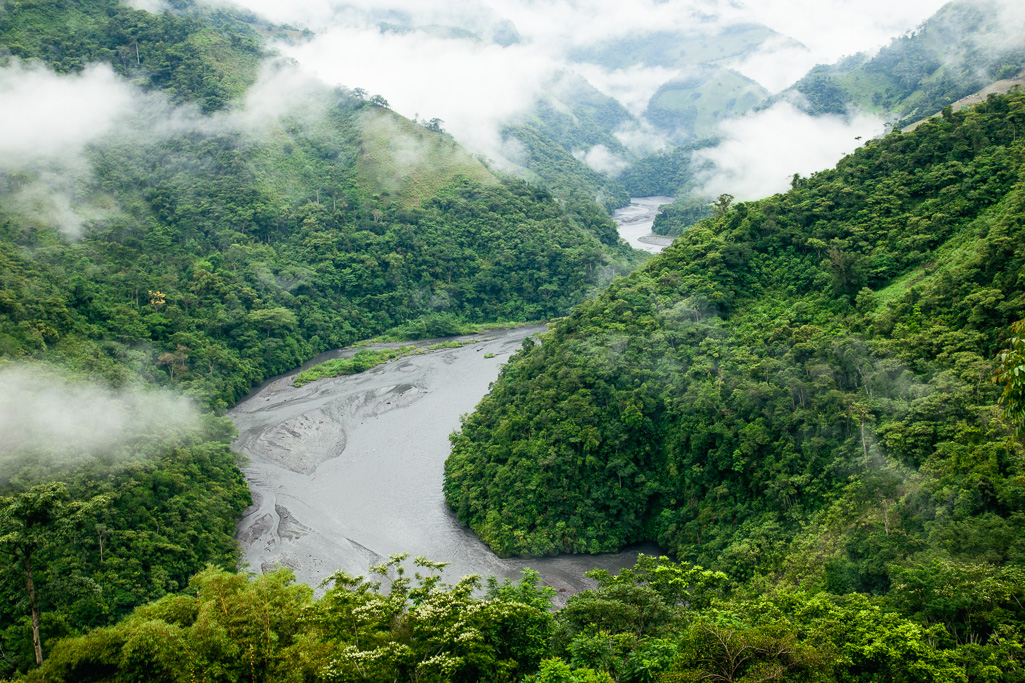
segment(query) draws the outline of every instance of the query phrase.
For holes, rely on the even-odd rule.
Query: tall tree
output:
[[[42,665],[43,657],[40,630],[40,602],[35,583],[34,560],[46,548],[67,538],[73,528],[76,521],[89,511],[107,502],[103,496],[97,497],[88,502],[66,502],[68,494],[65,484],[58,482],[52,482],[36,486],[25,492],[0,498],[0,552],[24,573],[25,584],[31,613],[34,653],[37,665]]]

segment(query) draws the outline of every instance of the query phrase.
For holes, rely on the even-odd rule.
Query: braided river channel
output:
[[[467,345],[400,358],[355,375],[319,380],[296,389],[291,381],[302,368],[264,383],[229,412],[240,433],[234,447],[249,459],[245,472],[254,501],[239,524],[237,533],[249,571],[260,573],[285,565],[293,570],[298,580],[315,586],[338,570],[361,575],[396,552],[447,562],[443,580],[453,583],[466,573],[517,579],[526,566],[539,571],[544,582],[559,590],[559,601],[594,584],[581,573],[596,567],[613,571],[633,565],[639,552],[659,554],[655,544],[642,544],[614,554],[523,559],[500,559],[446,507],[442,491],[443,465],[450,451],[449,434],[459,428],[461,415],[471,412],[498,376],[500,367],[521,345],[524,338],[544,332],[543,326],[499,330],[457,339],[472,340]],[[303,367],[354,353],[343,349],[318,356]]]

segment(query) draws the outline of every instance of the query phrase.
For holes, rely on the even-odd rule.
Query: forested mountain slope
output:
[[[142,602],[182,589],[208,563],[235,569],[234,522],[251,501],[230,444],[232,425],[214,415],[265,378],[292,368],[316,353],[384,332],[426,337],[458,332],[471,322],[539,320],[561,315],[639,257],[619,242],[608,213],[583,197],[567,208],[543,189],[496,175],[445,134],[402,118],[362,92],[307,85],[261,103],[249,101],[254,91],[289,75],[287,66],[268,67],[256,36],[237,17],[177,3],[175,12],[152,14],[118,4],[64,1],[6,3],[0,13],[1,67],[12,82],[99,84],[133,105],[109,132],[93,137],[79,152],[60,150],[25,161],[6,154],[0,167],[0,386],[15,405],[37,399],[57,430],[99,397],[126,414],[123,434],[97,450],[85,444],[103,424],[81,424],[82,437],[57,445],[11,438],[23,425],[6,424],[0,443],[0,676],[29,667],[35,660],[30,613],[40,614],[43,645],[60,635],[115,621]],[[178,423],[159,410],[131,411],[153,398],[178,405],[185,394],[202,410]],[[54,104],[74,112],[77,100]]]
[[[292,109],[252,125],[239,89],[228,112],[195,118],[188,109],[144,111],[86,149],[87,172],[71,190],[105,210],[83,218],[81,238],[67,239],[43,213],[28,211],[19,198],[48,193],[47,169],[34,166],[4,171],[2,211],[5,267],[3,347],[7,356],[62,353],[73,364],[80,355],[96,355],[91,364],[117,375],[119,349],[147,342],[150,357],[163,351],[187,355],[177,365],[136,370],[149,378],[180,383],[213,402],[233,402],[258,378],[288,369],[307,356],[420,318],[429,333],[449,331],[463,321],[539,319],[563,313],[613,268],[636,257],[618,244],[614,223],[585,198],[578,198],[567,212],[542,190],[498,177],[441,132],[410,123],[356,91],[334,91],[310,85]],[[246,57],[260,54],[253,41],[189,17],[72,3],[16,3],[3,12],[0,40],[12,56],[37,57],[58,71],[79,69],[95,58],[117,60],[118,45],[128,44],[147,57],[124,72],[181,100],[215,108],[225,85],[257,78]],[[182,74],[202,71],[211,54],[189,47],[207,33],[204,44],[226,41],[216,51],[232,77],[212,78],[187,88],[157,79],[167,52]],[[76,41],[58,46],[44,34],[64,22],[76,27]],[[148,119],[169,117],[163,130]],[[105,352],[81,351],[104,345]]]
[[[661,255],[558,323],[539,345],[526,344],[455,438],[446,473],[446,497],[453,509],[495,550],[504,555],[610,551],[649,538],[683,558],[726,571],[738,581],[762,574],[834,590],[885,592],[902,566],[916,562],[1021,563],[1025,496],[1021,443],[1009,439],[991,379],[1001,334],[1025,314],[1022,284],[1025,184],[1022,177],[1025,95],[1017,93],[868,144],[832,169],[795,182],[789,193],[741,205],[688,231]]]
[[[255,81],[264,50],[258,36],[235,14],[198,7],[190,0],[174,0],[167,4],[179,13],[155,14],[133,9],[115,0],[88,2],[81,0],[19,0],[5,3],[0,18],[0,44],[5,62],[10,57],[42,60],[58,73],[78,72],[90,64],[108,63],[119,73],[147,87],[164,90],[176,102],[197,102],[206,112],[222,108]]]
[[[946,106],[996,81],[1017,76],[1025,67],[1025,49],[1018,30],[1019,16],[1007,5],[991,0],[951,1],[913,33],[896,39],[874,56],[856,55],[833,65],[819,66],[781,95],[814,114],[845,114],[851,106],[890,115],[897,126],[904,126],[936,113]]]
[[[595,200],[609,211],[629,204],[629,194],[619,181],[585,163],[587,153],[598,148],[617,158],[629,157],[630,153],[613,134],[619,126],[635,120],[619,103],[599,92],[582,79],[564,76],[552,84],[552,92],[538,99],[530,115],[523,120],[504,128],[503,136],[507,144],[513,144],[520,152],[517,156],[525,171],[524,175],[533,179],[552,191],[557,196],[575,204]]]

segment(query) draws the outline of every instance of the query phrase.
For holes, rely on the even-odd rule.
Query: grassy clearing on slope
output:
[[[944,274],[949,273],[959,265],[967,261],[970,255],[976,251],[978,243],[979,222],[991,220],[991,213],[978,218],[949,239],[935,250],[931,261],[896,278],[885,287],[874,292],[876,307],[880,311],[885,305],[901,301],[913,287],[927,285]]]

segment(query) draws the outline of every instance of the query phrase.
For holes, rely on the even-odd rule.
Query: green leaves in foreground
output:
[[[239,681],[439,681],[517,680],[534,671],[546,651],[553,618],[544,608],[511,599],[479,600],[473,596],[480,579],[468,575],[452,586],[440,582],[440,565],[417,557],[413,577],[406,576],[403,554],[374,569],[379,581],[337,573],[329,581],[333,586],[318,600],[309,586],[292,584],[292,573],[284,569],[254,579],[211,567],[194,578],[186,595],[169,596],[139,609],[120,624],[58,643],[45,667],[27,678],[51,681],[184,682],[196,680]]]
[[[658,681],[938,681],[953,682],[1019,680],[1023,673],[1021,577],[983,564],[942,564],[910,568],[893,598],[817,593],[766,584],[755,590],[730,592],[726,575],[663,557],[640,556],[635,566],[617,573],[590,572],[599,585],[571,597],[562,611],[549,612],[553,589],[540,586],[538,573],[527,570],[519,583],[489,579],[483,597],[477,576],[468,576],[451,585],[441,581],[442,564],[398,554],[373,570],[371,579],[339,572],[326,581],[331,585],[319,600],[308,586],[294,584],[287,568],[255,578],[211,568],[194,577],[186,594],[169,596],[140,608],[118,625],[58,642],[45,666],[25,676],[27,681],[92,683],[218,681],[340,682],[370,681],[586,683],[652,683]],[[952,610],[948,592],[962,573],[967,581],[978,581],[983,593]]]

